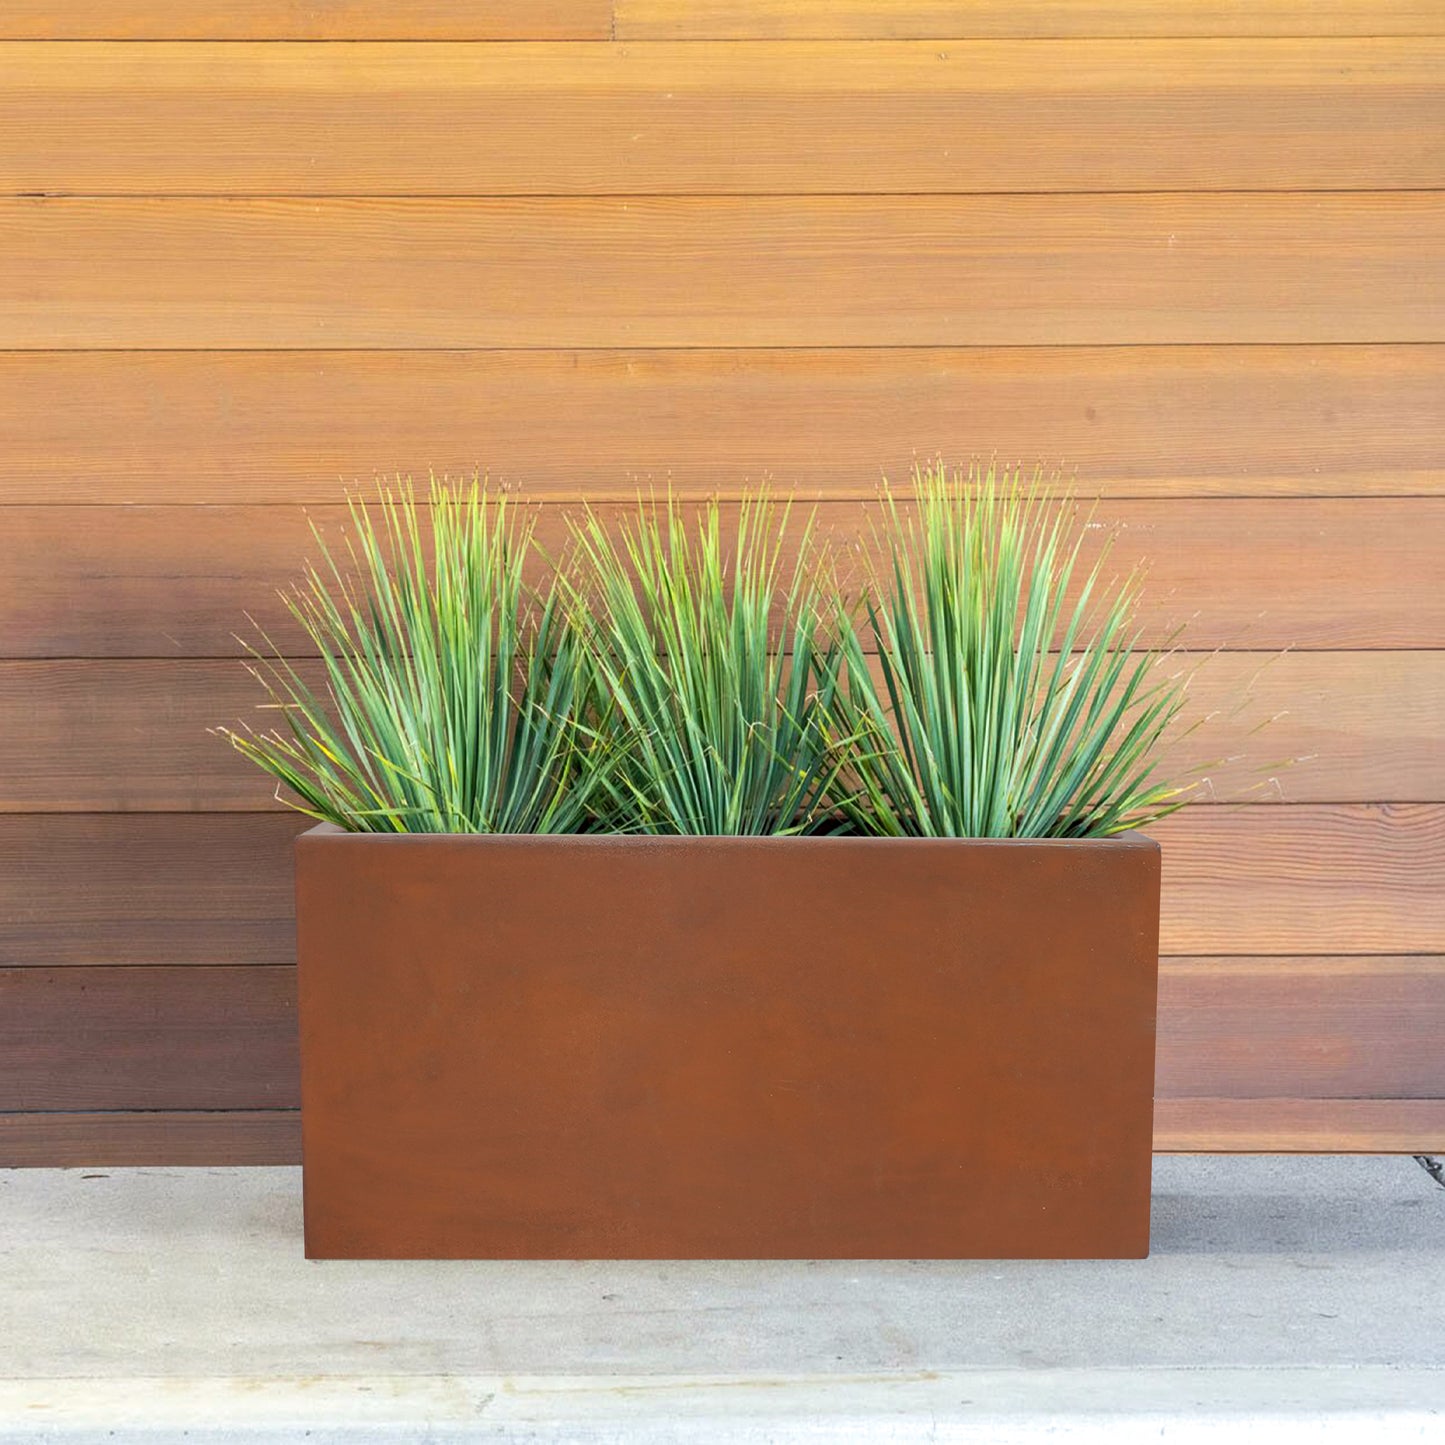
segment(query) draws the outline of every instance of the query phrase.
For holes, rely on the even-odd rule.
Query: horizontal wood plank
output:
[[[288,1108],[298,1104],[294,969],[244,967],[0,968],[0,1107],[7,1111]],[[1158,1092],[1162,1098],[1445,1098],[1445,1069],[1437,1045],[1445,1014],[1445,959],[1276,959],[1171,960],[1161,966]]]
[[[1090,535],[1114,542],[1112,555],[1121,571],[1148,564],[1143,613],[1157,642],[1185,625],[1184,644],[1195,650],[1435,648],[1445,645],[1445,590],[1438,586],[1439,559],[1445,549],[1445,498],[1388,500],[1119,500],[1101,506]],[[226,656],[239,654],[236,632],[254,636],[248,614],[286,651],[304,650],[304,640],[284,615],[276,590],[292,584],[316,549],[309,523],[338,541],[345,510],[334,507],[15,507],[5,509],[0,534],[0,612],[6,619],[0,655],[37,658]],[[861,502],[822,503],[818,511],[820,532],[846,550],[868,537],[875,508]],[[538,533],[554,552],[566,544],[567,510],[544,507]]]
[[[1445,345],[498,352],[0,352],[0,503],[251,503],[336,501],[347,486],[378,474],[487,472],[536,496],[602,499],[649,485],[726,495],[761,477],[811,496],[872,497],[883,473],[899,479],[918,455],[996,455],[1068,465],[1084,493],[1136,497],[1445,494]]]
[[[1200,802],[1445,802],[1445,651],[1188,655],[1164,665],[1192,672],[1189,732],[1164,754],[1165,767],[1205,771]],[[274,783],[213,734],[216,727],[248,724],[263,732],[275,724],[261,688],[238,661],[146,659],[0,663],[0,811],[75,812],[126,811],[251,811],[276,807]],[[319,666],[301,664],[316,686],[324,685]]]
[[[1326,36],[1439,35],[1445,31],[1445,18],[1435,0],[1203,0],[687,0],[615,0],[616,32],[619,38],[822,37],[889,38],[918,37],[963,37]]]
[[[298,1110],[269,1110],[52,1112],[0,1114],[0,1168],[27,1167],[267,1166],[300,1164],[300,1118]]]
[[[1152,831],[1163,848],[1163,906],[1160,947],[1167,954],[1445,953],[1445,891],[1438,886],[1445,866],[1445,809],[1435,805],[1334,806],[1194,808],[1163,821]]]
[[[1435,1153],[1445,1151],[1445,1099],[1197,1099],[1156,1099],[1154,1121],[1155,1152],[1176,1153]]]
[[[15,40],[431,40],[601,39],[611,34],[611,0],[324,0],[142,0],[68,0],[59,6],[51,0],[7,0],[0,14],[0,39]]]
[[[897,38],[902,37],[1363,36],[1442,34],[1445,22],[1433,0],[1170,0],[856,0],[628,0],[617,0],[618,38],[811,37]],[[273,40],[606,38],[615,8],[605,0],[328,0],[322,5],[297,0],[230,0],[226,4],[178,0],[71,0],[61,7],[46,0],[9,0],[0,16],[0,39],[102,39]]]
[[[1198,663],[1190,685],[1191,701],[1180,719],[1186,734],[1162,753],[1161,766],[1203,769],[1197,797],[1219,802],[1356,803],[1445,801],[1445,652],[1394,652],[1218,654]],[[1174,667],[1196,667],[1195,657],[1177,658]]]
[[[67,1112],[0,1114],[0,1167],[70,1167],[298,1165],[301,1159],[299,1113],[294,1110],[237,1111]],[[1155,1148],[1157,1152],[1445,1153],[1445,1100],[1261,1099],[1160,1099],[1155,1104]]]
[[[1160,1097],[1445,1098],[1445,1060],[1438,1043],[1445,1031],[1445,957],[1402,958],[1174,959],[1161,968],[1156,1092]]]
[[[308,822],[296,814],[0,814],[0,966],[110,964],[286,964],[294,960],[291,840]],[[1165,850],[1161,950],[1167,955],[1445,954],[1445,805],[1196,806],[1153,830]]]
[[[549,44],[14,44],[6,49],[6,84],[0,92],[0,194],[382,195],[773,194],[1419,189],[1445,186],[1445,150],[1434,142],[1445,103],[1445,39],[1388,39],[868,42]]]
[[[193,813],[168,815],[86,814],[0,817],[0,967],[105,964],[281,965],[294,963],[295,943],[291,842],[308,821],[293,813],[229,816]]]
[[[980,345],[1043,344],[1440,342],[1445,333],[1445,192],[1363,192],[1339,195],[1292,194],[503,199],[11,199],[0,203],[0,349]]]
[[[289,968],[140,968],[0,969],[0,1107],[7,1111],[107,1109],[251,1109],[293,1107],[298,1103],[295,971]]]

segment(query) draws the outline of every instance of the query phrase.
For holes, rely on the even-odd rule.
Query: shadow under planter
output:
[[[1148,1252],[1160,850],[1139,833],[1079,841],[422,835],[353,834],[322,825],[296,842],[306,1248],[312,1258],[781,1258],[1138,1257]]]

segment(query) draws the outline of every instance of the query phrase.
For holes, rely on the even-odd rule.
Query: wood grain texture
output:
[[[616,32],[619,38],[822,37],[891,38],[914,37],[963,37],[1326,36],[1441,35],[1445,21],[1435,0],[1255,0],[1242,4],[1227,0],[687,0],[615,0]]]
[[[1445,336],[1445,192],[1367,192],[1344,194],[493,199],[13,199],[0,203],[0,349],[975,345],[1251,342],[1438,342]]]
[[[298,1165],[301,1160],[299,1114],[296,1110],[0,1113],[0,1167],[68,1167]],[[1264,1099],[1160,1099],[1155,1104],[1155,1148],[1157,1152],[1433,1152],[1445,1151],[1445,1100]]]
[[[1157,1093],[1160,1097],[1445,1098],[1445,1073],[1438,1042],[1445,1030],[1445,957],[1383,959],[1339,958],[1171,960],[1160,972]]]
[[[1445,1099],[1352,1100],[1348,1099],[1198,1099],[1156,1099],[1154,1139],[1155,1152],[1300,1153],[1438,1153],[1445,1149]]]
[[[294,969],[265,967],[115,968],[0,969],[0,1106],[7,1110],[269,1109],[294,1107],[298,1102]],[[1252,959],[1170,961],[1161,966],[1158,1092],[1165,1098],[1435,1098],[1445,1089],[1436,1047],[1445,1009],[1445,959]]]
[[[272,783],[210,730],[244,723],[265,731],[275,720],[262,706],[265,694],[237,660],[82,660],[0,663],[0,812],[249,811],[279,807]],[[1163,766],[1206,770],[1200,802],[1445,802],[1445,652],[1250,653],[1179,657],[1166,666],[1193,671],[1188,721],[1199,724],[1164,754]],[[320,687],[320,668],[301,664]]]
[[[0,966],[196,964],[205,965],[295,963],[291,841],[308,822],[292,813],[219,817],[195,814],[143,815],[0,816]]]
[[[277,40],[446,39],[462,40],[607,38],[611,28],[611,0],[323,0],[227,0],[223,3],[198,3],[194,0],[68,0],[61,6],[50,0],[8,0],[0,14],[0,39],[39,40]]]
[[[0,815],[0,965],[31,966],[102,964],[286,964],[294,958],[291,840],[308,822],[295,814],[144,814]],[[1445,896],[1438,883],[1445,866],[1445,807],[1437,804],[1196,807],[1164,822],[1154,832],[1165,850],[1161,950],[1167,955],[1445,954]]]
[[[0,1100],[6,1110],[162,1109],[249,1109],[296,1106],[298,1090],[294,968],[141,968],[0,969]]]
[[[0,1113],[0,1168],[27,1167],[265,1166],[300,1164],[300,1131],[299,1110],[265,1110]]]
[[[1147,606],[1156,635],[1189,618],[1188,646],[1226,649],[1195,680],[1200,708],[1248,691],[1184,745],[1190,759],[1228,758],[1210,772],[1216,801],[1165,823],[1160,1149],[1445,1149],[1445,1073],[1438,1061],[1445,961],[1445,593],[1445,429],[1445,8],[1433,0],[695,0],[590,0],[241,0],[226,6],[172,0],[8,0],[0,15],[0,561],[0,841],[0,1163],[294,1162],[291,840],[304,825],[205,727],[243,715],[255,692],[233,657],[246,611],[274,620],[273,594],[310,552],[304,508],[333,530],[346,485],[382,474],[487,471],[541,500],[620,500],[651,484],[730,497],[761,476],[824,503],[824,530],[855,539],[881,472],[899,479],[917,454],[1062,460],[1100,495],[1121,562],[1153,558]]]
[[[1101,546],[1110,537],[1119,569],[1148,563],[1143,613],[1157,642],[1186,625],[1185,641],[1194,650],[1437,648],[1445,644],[1445,593],[1438,585],[1439,558],[1445,548],[1445,498],[1349,500],[1110,501],[1098,511],[1093,532]],[[292,584],[316,549],[309,522],[337,541],[344,511],[334,507],[17,507],[5,508],[0,536],[0,615],[7,619],[0,655],[37,658],[226,656],[239,654],[236,632],[255,635],[246,618],[253,615],[285,652],[303,650],[304,641],[283,615],[276,589]],[[819,531],[845,550],[869,536],[873,507],[853,501],[820,505]],[[567,512],[544,507],[538,533],[554,552],[565,544]]]
[[[374,474],[484,471],[535,496],[596,499],[669,484],[679,493],[735,494],[745,481],[766,478],[811,497],[872,497],[882,474],[901,479],[917,456],[990,454],[1068,465],[1084,494],[1138,497],[1445,494],[1445,346],[1208,347],[498,352],[0,352],[0,503],[250,503],[331,501]]]
[[[576,44],[15,44],[7,49],[6,85],[0,92],[0,194],[410,195],[743,194],[1425,189],[1445,184],[1445,150],[1435,141],[1445,109],[1445,39],[1339,40],[912,41]]]
[[[1445,802],[1445,652],[1218,654],[1199,664],[1193,676],[1185,735],[1161,754],[1162,765],[1203,769],[1204,780],[1196,796],[1224,803]],[[1178,660],[1187,668],[1195,662],[1191,657]]]
[[[688,0],[617,0],[617,31],[619,38],[664,37],[1030,37],[1440,35],[1445,27],[1435,0],[1203,0],[882,0]],[[605,38],[615,8],[603,0],[326,0],[324,6],[302,0],[234,0],[225,4],[177,0],[73,0],[61,7],[47,0],[8,0],[0,19],[0,39],[285,39],[289,40]]]
[[[1432,805],[1359,805],[1279,808],[1196,808],[1166,820],[1153,831],[1163,847],[1163,917],[1160,948],[1171,954],[1445,953],[1445,893],[1438,885],[1445,859],[1445,809]]]

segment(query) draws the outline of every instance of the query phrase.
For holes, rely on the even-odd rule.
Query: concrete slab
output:
[[[230,1440],[546,1441],[1039,1440],[1445,1440],[1445,1191],[1409,1158],[1176,1158],[1156,1161],[1154,1257],[1141,1262],[307,1263],[301,1256],[299,1173],[293,1170],[0,1171],[0,1440]]]

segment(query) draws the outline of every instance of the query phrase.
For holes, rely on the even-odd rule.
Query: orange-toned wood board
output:
[[[1445,25],[1435,0],[1256,0],[1244,5],[1232,0],[687,0],[615,0],[615,27],[618,38],[837,37],[877,38],[986,36],[990,37],[1321,36],[1440,35]]]
[[[1203,772],[1199,802],[1445,802],[1445,651],[1182,654],[1161,665],[1166,672],[1191,672],[1191,698],[1164,766]],[[0,662],[0,811],[253,811],[277,806],[274,783],[214,734],[216,727],[248,725],[264,732],[275,724],[264,692],[238,660],[144,659]],[[324,685],[319,665],[302,662],[302,670],[315,687]]]
[[[1445,1150],[1445,1098],[1420,1099],[1295,1099],[1273,1098],[1235,1099],[1157,1099],[1155,1106],[1155,1152],[1308,1153],[1438,1153]]]
[[[9,0],[0,17],[0,38],[51,40],[100,39],[298,40],[606,38],[614,28],[619,38],[894,37],[1368,36],[1441,34],[1445,25],[1433,0],[1257,0],[1245,6],[1233,0],[917,0],[655,0],[446,0],[328,0],[324,6],[297,0],[76,0],[59,7],[48,0]]]
[[[1445,1022],[1445,957],[1412,958],[1173,959],[1161,970],[1156,1091],[1160,1097],[1408,1098],[1429,1096],[1438,1086],[1438,1035]]]
[[[1445,810],[1434,804],[1192,809],[1164,820],[1154,831],[1164,850],[1161,949],[1177,954],[1434,953],[1445,951],[1445,893],[1438,884],[1445,861]]]
[[[47,0],[8,0],[0,14],[0,39],[65,40],[270,40],[455,39],[459,40],[600,39],[610,35],[612,17],[611,0],[326,0],[322,5],[310,0],[181,0],[69,0],[62,6]]]
[[[16,198],[0,202],[0,349],[986,345],[1036,344],[1440,342],[1445,334],[1445,193],[1364,191],[1344,194],[1205,194],[433,199]]]
[[[1093,515],[1092,536],[1111,543],[1120,573],[1147,562],[1144,603],[1151,641],[1176,640],[1194,650],[1437,648],[1445,644],[1445,591],[1438,586],[1439,559],[1445,544],[1445,498],[1392,499],[1108,501]],[[285,616],[276,591],[297,581],[306,560],[317,556],[311,522],[336,543],[345,510],[334,507],[15,507],[5,508],[0,536],[0,613],[8,620],[0,655],[35,658],[228,656],[240,654],[236,634],[259,635],[246,619],[252,615],[284,652],[303,649],[304,641]],[[867,575],[862,553],[877,505],[841,501],[819,507],[819,527],[842,551],[846,572]],[[544,508],[538,534],[554,550],[566,544],[566,509]]]
[[[989,458],[1059,466],[1082,494],[1138,497],[1445,494],[1445,346],[1172,346],[623,351],[0,352],[0,503],[252,503],[333,501],[379,474],[486,473],[527,495],[564,498],[632,496],[640,487],[733,495],[750,480],[812,498],[873,497],[885,473],[897,484],[919,457]]]
[[[469,44],[12,44],[0,104],[0,193],[287,195],[755,194],[1418,189],[1445,185],[1445,155],[1433,141],[1445,103],[1445,38],[1372,39],[804,42]]]
[[[291,842],[308,821],[296,814],[0,814],[0,964],[39,966],[87,964],[285,964],[294,956]],[[1193,808],[1165,821],[1154,831],[1165,851],[1161,948],[1166,955],[1445,954],[1445,896],[1437,885],[1445,862],[1445,804],[1318,805],[1272,807],[1229,805]]]

